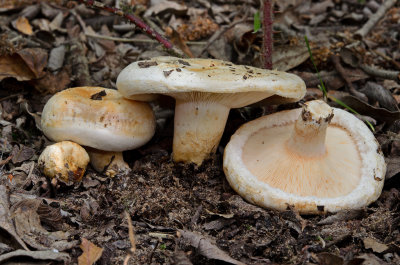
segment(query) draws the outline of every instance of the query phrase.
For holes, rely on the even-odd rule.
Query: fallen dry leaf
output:
[[[5,78],[12,77],[20,81],[25,81],[34,79],[42,77],[45,74],[44,69],[47,64],[47,53],[44,49],[38,48],[27,48],[19,51],[11,55],[7,54],[0,56],[0,81]]]
[[[379,242],[373,238],[368,237],[363,239],[364,247],[367,249],[371,249],[376,253],[382,253],[390,248],[386,245]]]
[[[324,265],[340,265],[344,264],[344,259],[339,256],[332,254],[333,253],[322,252],[317,255],[319,263],[317,264]]]
[[[103,250],[102,248],[98,247],[85,238],[83,238],[80,247],[83,251],[82,255],[78,257],[78,265],[91,265],[93,264],[101,257]]]
[[[210,259],[218,260],[226,262],[232,264],[240,265],[244,265],[245,264],[241,262],[232,258],[226,253],[220,249],[214,244],[210,242],[210,240],[203,236],[199,234],[192,232],[184,230],[178,230],[181,235],[185,240],[189,241],[192,246],[198,249],[199,253],[204,256]]]
[[[19,249],[20,250],[13,251],[0,256],[0,262],[2,265],[4,261],[5,261],[12,258],[16,260],[19,258],[19,259],[23,259],[23,257],[29,257],[36,260],[44,260],[48,261],[50,260],[59,261],[63,261],[65,265],[66,264],[70,264],[70,257],[67,253],[61,252],[56,252],[52,250],[36,251],[27,250],[23,250]],[[31,264],[37,264],[32,262]],[[10,264],[8,263],[4,263],[5,264]]]
[[[9,201],[7,189],[4,185],[0,185],[0,202],[1,200],[0,207],[0,228],[9,233],[25,250],[28,250],[28,247],[26,245],[18,235],[15,230],[14,225],[10,217],[9,205]]]
[[[286,45],[283,45],[275,47],[272,56],[273,68],[282,71],[287,71],[301,64],[308,59],[309,55],[307,48],[303,45],[292,46]]]
[[[29,22],[27,18],[23,17],[19,17],[15,22],[15,28],[22,33],[26,34],[27,35],[32,35],[33,33],[32,27]]]

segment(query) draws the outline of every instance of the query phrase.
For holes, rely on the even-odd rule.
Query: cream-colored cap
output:
[[[386,167],[379,145],[374,136],[365,124],[353,115],[343,110],[329,107],[325,102],[317,100],[306,103],[302,109],[289,110],[262,117],[243,125],[232,137],[225,150],[224,157],[224,171],[229,182],[233,189],[250,202],[264,207],[282,210],[286,209],[288,205],[292,205],[301,213],[335,212],[344,209],[361,208],[376,200],[382,191]]]
[[[223,133],[230,109],[242,107],[262,100],[271,97],[275,98],[274,102],[279,103],[295,101],[299,100],[305,95],[306,89],[304,81],[294,74],[257,68],[243,65],[236,65],[232,63],[214,59],[183,59],[172,57],[156,57],[149,60],[135,62],[126,67],[119,75],[116,84],[119,92],[124,96],[131,99],[146,100],[146,95],[163,94],[176,98],[174,129],[173,152],[173,159],[177,162],[194,163],[199,165],[217,149],[221,137]]]
[[[165,94],[177,97],[186,97],[181,93],[199,92],[217,94],[226,94],[239,93],[236,97],[225,98],[221,95],[220,98],[228,107],[233,108],[242,107],[261,100],[270,96],[275,95],[297,101],[303,97],[306,91],[304,82],[296,75],[279,71],[268,70],[242,65],[236,65],[230,62],[213,59],[203,59],[199,58],[185,59],[164,56],[166,57],[156,57],[149,60],[134,62],[121,71],[117,79],[117,87],[119,92],[126,97],[134,99],[137,96],[143,94]],[[244,92],[255,92],[253,95]]]
[[[41,127],[45,135],[54,141],[70,140],[83,145],[106,151],[121,151],[134,149],[148,142],[154,134],[155,130],[155,118],[152,109],[147,103],[130,100],[123,98],[118,91],[99,87],[75,87],[60,92],[54,95],[46,104],[42,113]]]

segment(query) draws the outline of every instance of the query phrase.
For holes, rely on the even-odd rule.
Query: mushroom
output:
[[[42,113],[41,126],[44,133],[47,137],[54,141],[58,141],[69,140],[82,145],[107,152],[102,152],[91,149],[87,150],[91,158],[91,163],[96,170],[111,176],[129,171],[129,167],[123,160],[121,151],[130,150],[141,146],[148,142],[154,134],[155,130],[155,118],[152,110],[148,103],[135,101],[123,98],[118,91],[99,87],[75,87],[60,92],[54,95],[46,104]]]
[[[173,159],[177,162],[192,162],[199,165],[212,153],[216,151],[225,127],[230,108],[239,108],[257,102],[269,97],[274,96],[281,102],[297,101],[305,95],[305,84],[298,76],[287,73],[256,68],[213,59],[181,59],[173,57],[156,57],[149,60],[135,62],[127,66],[119,75],[117,79],[117,88],[122,95],[131,99],[140,99],[147,94],[164,94],[176,98],[174,127],[173,150]]]
[[[79,145],[73,142],[69,141],[63,141],[47,146],[39,157],[38,162],[39,167],[41,168],[44,175],[55,181],[54,183],[59,180],[67,184],[81,181],[86,169],[87,165],[89,162],[89,156],[85,149]]]
[[[375,201],[379,196],[383,187],[386,168],[383,156],[378,143],[367,126],[353,115],[343,110],[329,107],[326,103],[320,100],[304,103],[303,109],[298,109],[280,112],[259,118],[244,125],[236,131],[225,149],[223,162],[225,175],[232,188],[245,199],[259,206],[283,210],[289,205],[293,205],[300,213],[311,213],[334,212],[344,209],[361,208]]]

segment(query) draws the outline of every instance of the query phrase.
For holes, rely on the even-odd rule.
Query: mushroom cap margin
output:
[[[334,212],[345,209],[360,208],[365,206],[371,203],[377,199],[382,191],[386,169],[386,165],[378,143],[373,135],[365,124],[354,116],[341,109],[333,108],[334,112],[332,123],[346,129],[352,136],[360,152],[363,167],[361,171],[361,178],[358,185],[353,191],[346,195],[334,198],[318,198],[314,196],[301,196],[290,194],[261,182],[247,169],[242,159],[242,150],[248,139],[255,131],[268,127],[278,126],[293,122],[297,119],[300,113],[300,109],[285,111],[266,116],[260,118],[245,124],[235,132],[230,141],[225,149],[224,156],[223,168],[228,181],[233,189],[248,201],[263,207],[281,210],[285,210],[288,205],[293,205],[300,212],[305,214],[309,213]]]

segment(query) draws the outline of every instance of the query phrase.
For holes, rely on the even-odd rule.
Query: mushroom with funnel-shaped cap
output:
[[[376,200],[382,191],[386,167],[385,162],[378,143],[367,126],[353,115],[343,110],[331,107],[321,100],[306,102],[302,109],[284,111],[262,117],[247,123],[236,131],[225,149],[224,158],[224,172],[232,188],[247,200],[260,206],[282,210],[286,209],[287,205],[292,205],[301,213],[335,212],[344,209],[361,208]]]
[[[273,96],[279,98],[282,103],[300,100],[304,95],[306,90],[304,82],[297,76],[292,74],[240,65],[235,65],[229,62],[212,59],[181,59],[173,57],[156,57],[149,60],[135,62],[126,67],[119,75],[117,79],[117,88],[122,95],[128,98],[141,100],[145,94],[164,94],[176,98],[174,128],[173,151],[173,159],[177,162],[193,162],[199,165],[212,153],[216,151],[225,127],[230,108],[239,108]]]
[[[45,106],[42,113],[41,124],[42,129],[45,135],[54,141],[58,141],[69,140],[85,146],[91,147],[99,150],[111,152],[120,152],[133,149],[141,146],[148,142],[154,134],[155,130],[155,118],[152,110],[148,103],[130,100],[122,97],[118,91],[99,87],[76,87],[64,90],[52,96]],[[129,166],[123,161],[122,154],[113,154],[87,149],[91,158],[91,162],[96,170],[102,171],[106,169],[104,174],[112,176],[118,173],[124,173],[129,171]]]
[[[81,181],[86,169],[86,167],[89,162],[89,156],[83,147],[73,142],[69,141],[63,141],[47,146],[39,157],[38,162],[39,167],[41,168],[44,174],[51,179],[59,180],[67,184]]]

